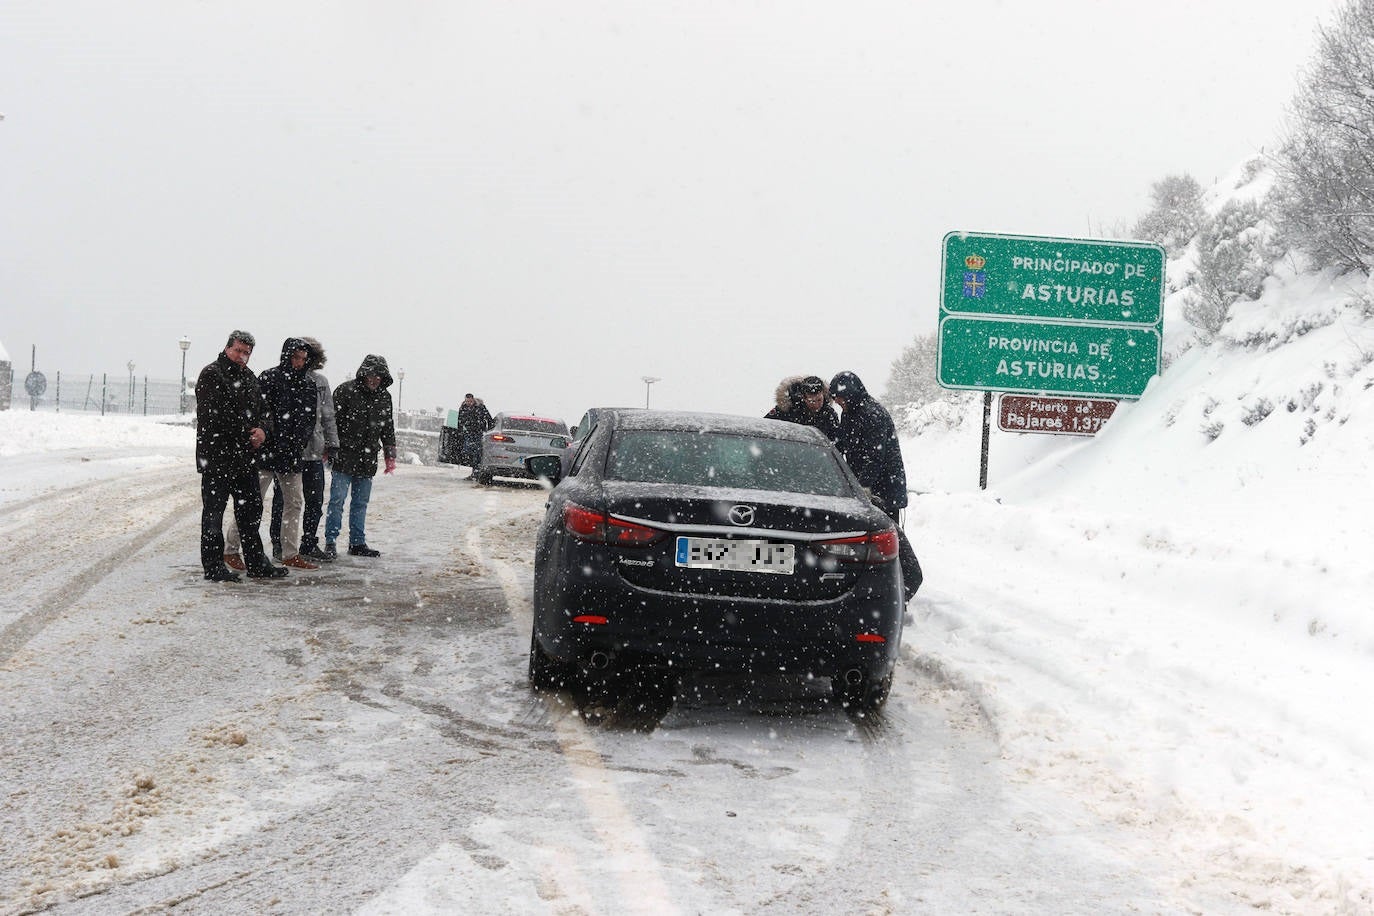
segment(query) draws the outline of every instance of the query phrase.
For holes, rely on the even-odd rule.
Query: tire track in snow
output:
[[[68,502],[24,527],[35,530],[33,536],[0,553],[0,567],[6,571],[6,581],[14,576],[14,584],[4,583],[5,599],[18,607],[28,603],[33,607],[0,629],[0,662],[8,662],[19,650],[105,578],[171,528],[199,504],[199,494],[179,481],[154,489],[112,494],[125,499],[110,507],[105,500]],[[78,568],[78,572],[57,582],[40,574],[52,568],[70,568],[90,550],[92,540],[103,548],[101,558]],[[143,509],[170,504],[171,510],[149,522]],[[123,525],[122,536],[111,536],[111,530]],[[74,495],[85,495],[85,488],[75,488]],[[103,496],[108,489],[99,487],[95,492]],[[35,551],[33,541],[43,546]]]
[[[613,779],[585,726],[573,715],[551,715],[551,725],[597,836],[611,857],[611,867],[619,876],[621,887],[619,907],[625,913],[664,914],[677,912],[659,866],[633,817],[618,794]],[[517,575],[513,564],[487,555],[483,548],[483,529],[475,526],[467,536],[468,551],[496,574],[518,633],[529,632],[532,611],[526,585]],[[559,886],[575,891],[584,884],[574,867],[578,858],[571,853],[553,857],[559,874],[549,877]],[[491,493],[488,499],[488,517],[497,516],[501,508],[499,494]]]

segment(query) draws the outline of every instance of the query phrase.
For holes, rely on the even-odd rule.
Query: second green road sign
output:
[[[938,364],[938,383],[951,388],[1124,398],[1138,397],[1159,367],[1165,254],[1158,245],[1139,243],[951,232],[944,238]]]

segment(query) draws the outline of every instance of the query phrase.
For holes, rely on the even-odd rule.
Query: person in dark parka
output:
[[[234,330],[216,360],[202,369],[196,383],[196,467],[201,476],[202,509],[200,555],[206,581],[238,581],[240,577],[225,565],[223,523],[226,500],[232,499],[235,522],[243,533],[242,550],[249,577],[278,577],[286,571],[267,560],[258,531],[263,507],[256,465],[258,452],[270,435],[270,424],[265,415],[256,376],[246,367],[256,342],[249,332]]]
[[[273,505],[286,531],[280,558],[285,566],[306,570],[318,569],[318,565],[299,555],[304,498],[302,472],[304,450],[314,432],[317,412],[317,392],[310,371],[317,355],[313,347],[302,338],[289,336],[283,343],[279,365],[261,372],[258,379],[265,410],[274,432],[258,453],[260,489],[265,500],[267,492],[277,485]],[[239,551],[240,533],[235,524],[231,524],[227,536],[227,563],[233,567]]]
[[[478,399],[471,393],[467,393],[458,410],[457,423],[460,441],[458,464],[470,466],[475,469],[480,465],[483,434],[494,426],[494,419],[482,399]]]
[[[314,360],[308,372],[316,387],[316,419],[314,432],[301,457],[301,471],[304,502],[299,550],[300,556],[312,561],[332,561],[322,550],[319,541],[319,525],[323,516],[326,480],[325,467],[326,455],[332,456],[339,446],[333,404],[332,387],[321,371],[328,361],[325,351],[318,338],[301,335],[314,354]],[[274,556],[281,556],[283,498],[274,496],[270,529]],[[273,492],[281,493],[278,486]]]
[[[765,415],[765,419],[776,419],[816,427],[833,442],[836,438],[838,430],[838,419],[831,405],[827,386],[819,376],[788,376],[779,383],[775,393],[775,406]]]
[[[325,529],[326,546],[324,553],[332,557],[337,556],[336,540],[342,529],[343,505],[351,490],[348,553],[355,556],[376,557],[381,554],[367,545],[365,533],[366,515],[373,479],[377,472],[379,451],[384,455],[386,474],[394,473],[396,465],[396,446],[392,400],[388,390],[393,381],[386,361],[382,356],[370,354],[364,358],[354,378],[336,388],[333,395],[339,447],[331,462],[331,484]]]
[[[895,426],[886,409],[868,393],[864,384],[854,372],[844,371],[837,374],[830,383],[830,395],[842,409],[836,444],[860,483],[869,490],[881,509],[895,522],[898,534],[903,581],[908,601],[915,593],[924,579],[919,564],[901,523],[900,512],[908,503],[905,470]]]

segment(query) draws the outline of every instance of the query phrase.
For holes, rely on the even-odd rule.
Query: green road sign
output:
[[[1161,247],[1146,243],[949,232],[943,240],[941,313],[977,314],[998,317],[1016,317],[1160,326],[1165,274],[1165,253]]]
[[[995,391],[1021,391],[1055,395],[1081,395],[1114,398],[1136,398],[1143,392],[1151,377],[1158,373],[1160,334],[1156,328],[1073,322],[1048,322],[947,315],[940,322],[937,378],[943,387]]]

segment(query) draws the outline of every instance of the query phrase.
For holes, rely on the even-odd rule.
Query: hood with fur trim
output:
[[[800,408],[804,408],[804,400],[803,385],[808,379],[820,383],[826,406],[831,403],[829,388],[819,376],[809,375],[793,375],[782,378],[775,390],[775,402],[777,410],[783,413],[787,413]]]

